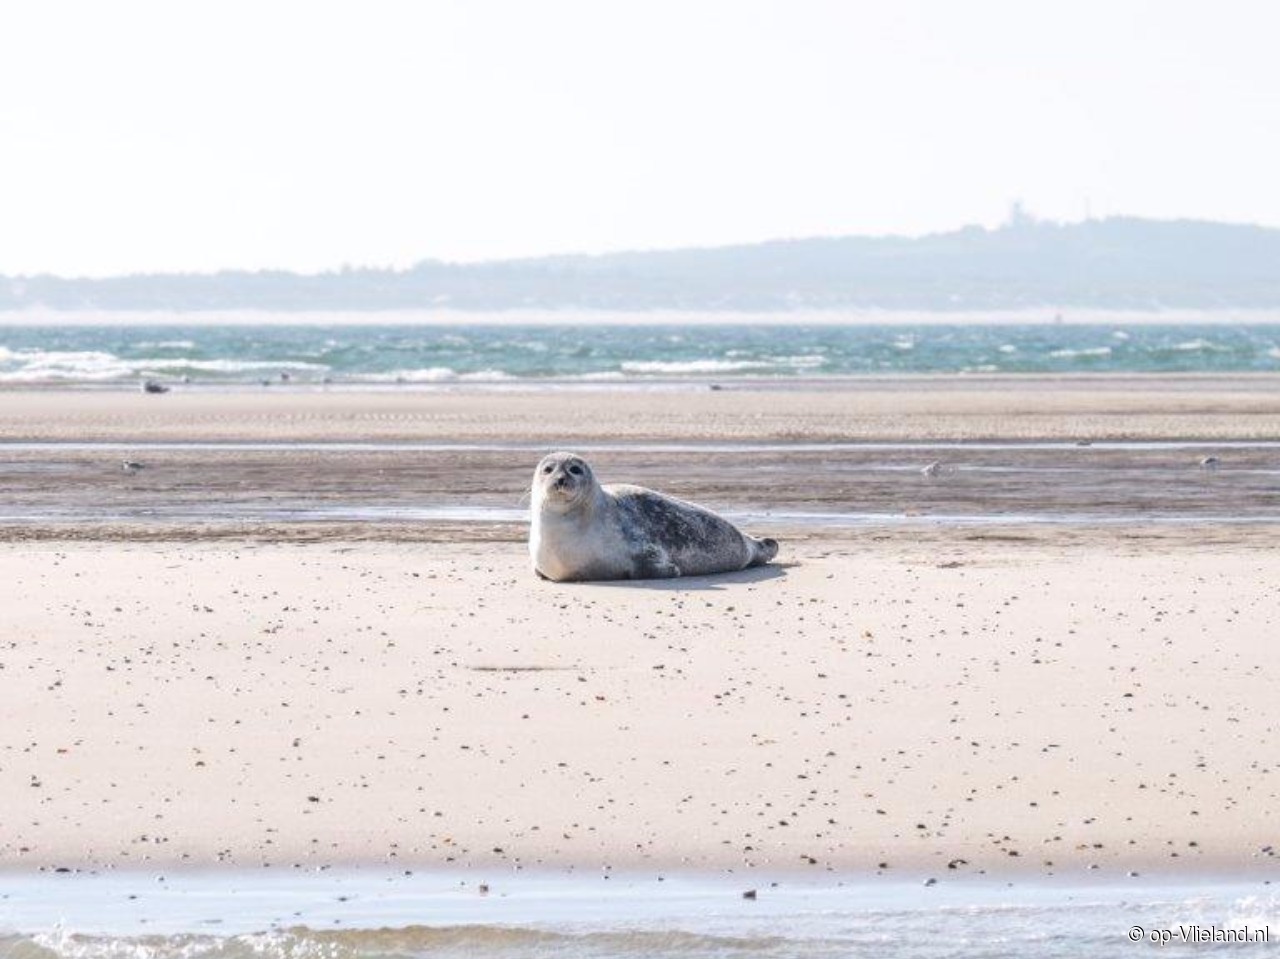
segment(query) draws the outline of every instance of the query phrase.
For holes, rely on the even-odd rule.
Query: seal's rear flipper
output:
[[[779,549],[779,545],[777,541],[771,538],[753,540],[756,547],[756,556],[751,565],[764,565],[773,559],[777,554]]]

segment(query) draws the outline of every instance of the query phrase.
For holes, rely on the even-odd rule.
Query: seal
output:
[[[532,481],[532,518],[529,545],[534,571],[543,578],[559,582],[573,581],[666,578],[736,571],[768,563],[779,552],[776,540],[753,538],[708,509],[636,485],[599,485],[589,464],[581,457],[569,452],[557,452],[544,457],[537,466]]]

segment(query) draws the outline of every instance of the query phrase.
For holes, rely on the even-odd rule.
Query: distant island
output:
[[[308,310],[588,310],[783,311],[853,309],[956,311],[1065,307],[1132,310],[1280,308],[1280,229],[1189,220],[1163,221],[1118,217],[1063,224],[1035,219],[1016,209],[1008,222],[995,230],[975,226],[921,237],[849,237],[782,240],[724,247],[559,256],[465,264],[428,260],[407,269],[346,268],[312,275],[280,271],[227,271],[209,274],[145,274],[93,279],[50,276],[0,276],[0,310],[115,311]]]

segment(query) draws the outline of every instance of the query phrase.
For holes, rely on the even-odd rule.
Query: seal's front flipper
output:
[[[677,565],[673,562],[665,551],[654,545],[649,545],[637,556],[633,568],[632,579],[660,579],[681,577],[681,571]]]

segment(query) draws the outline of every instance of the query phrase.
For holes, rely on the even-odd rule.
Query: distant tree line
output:
[[[973,227],[915,238],[868,237],[786,240],[715,248],[561,256],[471,264],[425,261],[405,270],[350,268],[313,275],[279,271],[229,271],[210,274],[142,274],[99,279],[74,279],[45,275],[0,277],[0,309],[45,308],[65,310],[360,310],[445,308],[463,310],[549,309],[640,310],[660,309],[765,311],[846,308],[957,310],[1066,306],[1139,309],[1280,307],[1280,229],[1206,222],[1110,218],[1063,225],[1022,216],[995,230]]]

